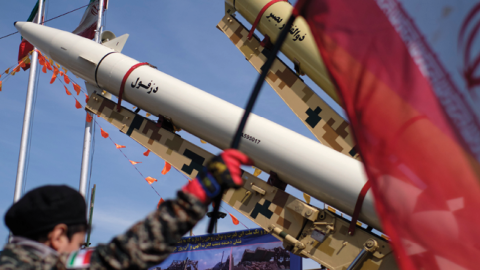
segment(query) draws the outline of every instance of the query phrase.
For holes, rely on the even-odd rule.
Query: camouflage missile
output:
[[[243,114],[243,109],[170,76],[148,65],[119,53],[126,39],[122,36],[102,44],[97,43],[65,31],[27,22],[18,22],[14,25],[24,37],[41,51],[79,77],[86,81],[87,89],[97,89],[96,93],[101,93],[103,89],[118,97],[120,103],[122,99],[154,115],[170,119],[174,125],[222,149],[228,149],[240,119]],[[352,215],[358,195],[367,180],[361,163],[315,141],[257,115],[251,115],[243,134],[240,149],[255,161],[255,166],[268,173],[275,172],[280,180],[330,205],[347,214]],[[380,223],[375,211],[373,198],[369,192],[364,201],[360,219],[371,226],[380,229]]]
[[[334,100],[340,104],[336,90],[330,79],[310,29],[303,17],[298,17],[294,22],[287,38],[282,46],[281,51],[295,64],[296,68],[300,74],[304,73],[308,76]],[[261,33],[268,36],[273,44],[289,18],[293,8],[289,2],[285,1],[281,1],[271,4],[271,0],[225,0],[226,12],[231,14],[236,11],[246,19],[252,25],[260,14],[261,16],[255,28]],[[260,13],[264,9],[263,15]]]

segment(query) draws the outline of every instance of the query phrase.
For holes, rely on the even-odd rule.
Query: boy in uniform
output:
[[[84,198],[76,191],[66,186],[44,186],[30,191],[10,208],[5,215],[5,222],[13,234],[11,243],[6,244],[0,255],[0,270],[13,269],[138,269],[147,269],[160,263],[167,258],[179,240],[204,216],[211,201],[220,196],[229,188],[240,188],[242,184],[240,164],[253,165],[252,161],[239,151],[229,149],[212,159],[198,176],[178,191],[176,199],[166,201],[160,205],[159,209],[148,215],[144,220],[137,223],[126,232],[117,236],[109,244],[100,244],[94,249],[78,250],[83,242],[88,229],[86,217],[86,206]]]

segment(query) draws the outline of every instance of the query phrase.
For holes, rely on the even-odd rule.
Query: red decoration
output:
[[[78,109],[82,108],[82,106],[78,101],[77,99],[76,102],[75,107]]]
[[[105,138],[108,138],[109,134],[106,132],[101,128],[101,136]]]
[[[171,164],[169,164],[169,163],[165,161],[165,165],[161,173],[162,175],[166,175],[170,170],[171,168]]]
[[[231,216],[233,224],[236,225],[240,224],[239,223],[239,220],[233,215],[230,213],[228,214]]]

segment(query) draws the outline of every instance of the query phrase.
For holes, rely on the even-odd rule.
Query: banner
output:
[[[267,270],[287,269],[298,270],[302,270],[302,258],[291,253],[283,248],[282,242],[262,229],[247,230],[201,236],[185,237],[178,243],[173,252],[165,261],[150,270],[252,270],[256,269]]]

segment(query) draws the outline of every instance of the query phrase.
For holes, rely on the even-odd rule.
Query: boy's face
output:
[[[65,234],[62,237],[62,242],[60,246],[55,250],[60,253],[70,253],[77,250],[81,248],[82,245],[85,241],[85,237],[86,233],[84,232],[78,232],[74,234],[73,235],[70,242],[68,238]]]
[[[74,234],[71,239],[68,239],[66,232],[67,232],[67,226],[64,224],[57,224],[54,228],[48,235],[48,241],[44,243],[46,245],[57,251],[59,253],[69,253],[74,251],[80,249],[85,240],[86,232],[78,232]]]

